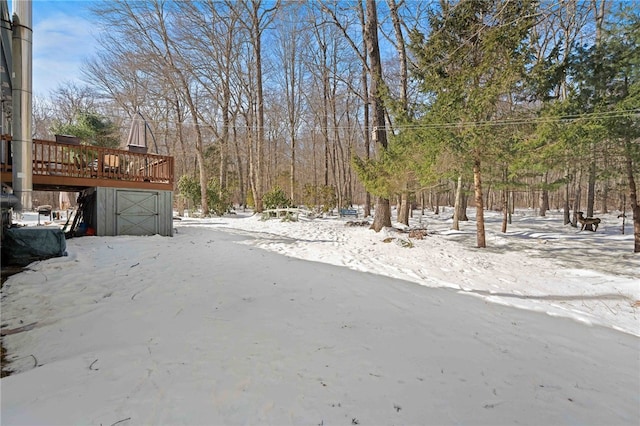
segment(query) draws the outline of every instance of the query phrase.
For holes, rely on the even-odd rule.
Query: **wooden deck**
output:
[[[33,139],[33,190],[58,191],[77,191],[91,187],[108,187],[138,189],[152,189],[173,191],[174,187],[174,166],[173,157],[159,155],[138,153],[126,150],[114,149],[44,140]],[[0,141],[0,173],[2,182],[11,185],[13,178],[13,167],[11,159],[10,137],[3,135]]]

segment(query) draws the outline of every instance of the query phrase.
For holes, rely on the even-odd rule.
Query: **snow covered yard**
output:
[[[620,233],[622,222],[615,212],[603,218],[603,223],[597,232],[582,231],[562,224],[562,212],[549,212],[546,217],[537,217],[534,211],[517,211],[505,235],[500,232],[501,213],[485,212],[488,249],[475,248],[476,233],[473,210],[468,210],[469,222],[460,222],[461,231],[451,231],[452,209],[447,209],[438,216],[428,212],[423,217],[418,210],[410,222],[410,228],[426,228],[429,234],[424,240],[409,239],[407,234],[389,230],[377,234],[366,227],[345,227],[345,222],[352,219],[318,219],[289,222],[273,219],[264,221],[257,217],[235,219],[183,220],[181,226],[206,223],[238,233],[249,233],[255,237],[246,243],[293,257],[332,264],[406,280],[430,287],[447,287],[484,297],[494,302],[546,312],[552,315],[566,316],[591,324],[601,324],[640,336],[640,257],[633,253],[633,224],[627,220],[624,234]],[[411,241],[413,248],[403,248],[398,240]],[[382,241],[390,237],[395,239],[390,244]]]
[[[377,234],[364,227],[345,227],[346,219],[302,219],[296,223],[242,216],[176,221],[176,237],[91,237],[68,240],[69,256],[31,264],[28,270],[9,279],[2,291],[2,330],[25,330],[4,336],[14,374],[1,380],[2,424],[376,424],[636,424],[640,414],[640,324],[636,301],[640,300],[640,263],[632,251],[631,226],[621,236],[619,219],[608,215],[596,234],[563,226],[558,212],[541,219],[530,212],[519,212],[506,235],[499,234],[499,216],[488,213],[488,249],[475,249],[475,223],[463,223],[461,232],[450,231],[450,213],[413,218],[431,233],[422,240],[412,239],[413,248],[401,246],[408,234],[390,230]]]

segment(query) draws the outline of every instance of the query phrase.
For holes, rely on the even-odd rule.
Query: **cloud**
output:
[[[80,82],[80,68],[83,62],[95,53],[97,46],[95,36],[95,27],[85,18],[80,14],[72,14],[60,12],[46,13],[46,17],[35,22],[33,29],[33,90],[36,95],[46,95],[61,84],[70,81]]]

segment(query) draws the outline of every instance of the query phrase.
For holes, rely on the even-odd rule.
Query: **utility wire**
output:
[[[624,118],[633,115],[640,117],[640,109],[626,110],[567,115],[532,117],[478,121],[461,122],[427,123],[404,124],[389,126],[370,126],[367,130],[371,131],[375,129],[380,129],[392,131],[450,128],[491,127],[556,123],[565,123],[574,122],[582,120],[594,120],[603,119]],[[147,123],[152,123],[159,126],[180,125],[188,128],[199,127],[203,129],[212,128],[221,129],[223,125],[222,121],[211,121],[208,123],[179,122],[167,120],[156,120],[146,119]],[[326,129],[328,131],[339,130],[351,130],[359,126],[353,125],[351,126],[331,126]],[[243,125],[230,125],[229,128],[258,130],[257,126]],[[322,126],[309,126],[308,128],[316,130],[323,130]],[[274,130],[274,126],[264,126],[264,130]],[[122,119],[122,117],[112,116],[106,116],[112,118]]]

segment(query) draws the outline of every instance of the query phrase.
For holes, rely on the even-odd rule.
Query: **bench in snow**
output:
[[[357,218],[358,217],[358,213],[356,209],[346,209],[344,208],[339,210],[340,217],[349,216],[353,216]]]

